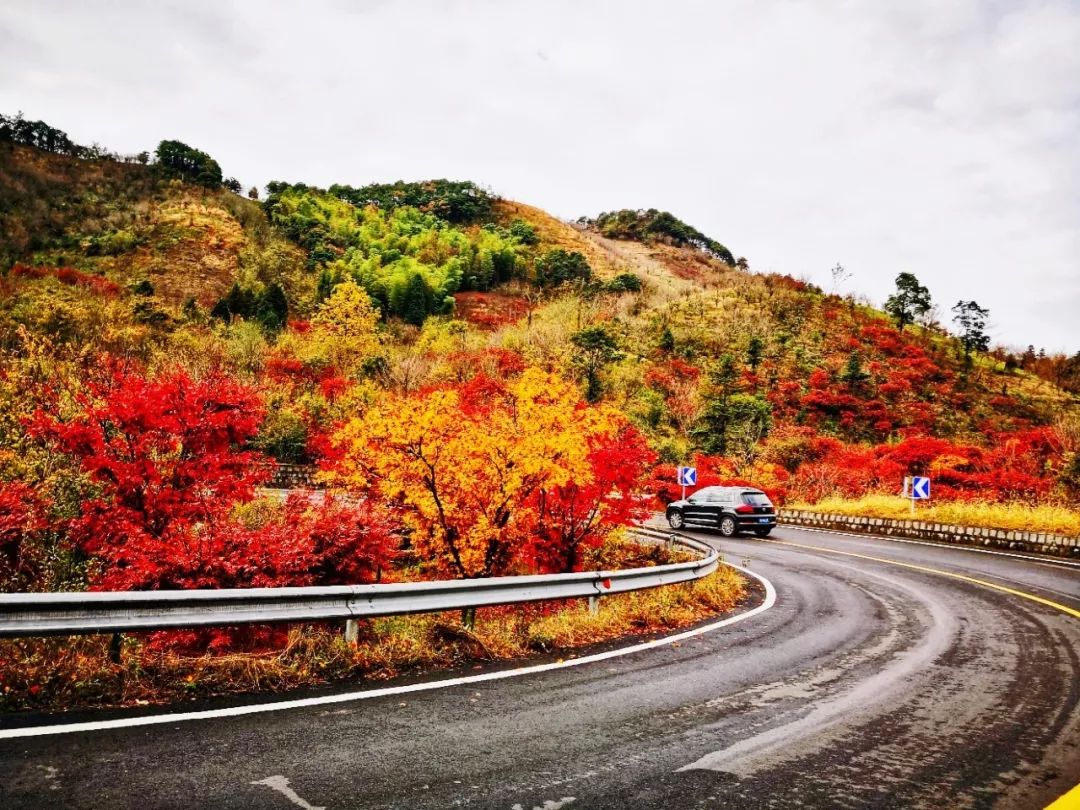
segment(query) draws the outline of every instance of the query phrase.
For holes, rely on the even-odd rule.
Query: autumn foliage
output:
[[[40,279],[52,277],[67,285],[82,287],[98,294],[111,297],[117,296],[120,292],[120,286],[109,279],[85,273],[70,267],[50,267],[30,266],[22,264],[15,264],[11,270],[11,275],[17,278]]]
[[[642,437],[613,408],[585,406],[576,387],[557,377],[529,368],[519,377],[506,382],[480,375],[459,386],[442,386],[408,397],[390,397],[364,415],[347,423],[333,439],[341,456],[329,473],[330,482],[402,504],[413,544],[423,556],[438,559],[445,570],[456,577],[471,577],[572,569],[578,562],[580,548],[641,512],[632,497],[651,457]]]
[[[88,162],[21,144],[0,153],[0,180],[11,177],[0,240],[0,587],[7,590],[205,588],[356,583],[396,578],[463,577],[569,571],[639,558],[627,552],[617,530],[678,496],[676,465],[695,464],[700,484],[746,484],[762,488],[780,503],[896,493],[907,475],[930,475],[935,502],[994,501],[1074,506],[1080,498],[1080,413],[1073,392],[1080,359],[967,347],[918,305],[901,320],[788,275],[756,274],[687,224],[650,210],[570,224],[463,184],[440,182],[323,191],[275,182],[264,204],[102,157]],[[331,492],[283,497],[261,489],[275,463],[320,467]],[[225,633],[211,642],[225,648],[243,638]],[[272,319],[254,302],[273,300]]]
[[[35,542],[47,528],[47,506],[29,485],[17,482],[0,483],[0,590],[19,590],[22,586],[33,583],[39,578],[43,552],[40,543]]]
[[[197,380],[181,369],[149,375],[134,366],[113,361],[74,397],[73,412],[65,418],[42,410],[31,419],[30,432],[73,459],[93,484],[95,494],[82,502],[79,514],[64,522],[69,540],[93,561],[90,587],[108,590],[237,587],[355,583],[374,580],[393,555],[396,543],[388,517],[374,505],[327,498],[312,503],[302,498],[289,499],[282,512],[251,525],[235,518],[234,508],[253,500],[255,485],[265,478],[266,468],[258,454],[244,448],[258,428],[263,415],[260,397],[251,387],[217,373]],[[25,492],[8,488],[0,499],[0,527],[10,565],[24,564],[9,538],[36,528],[34,505]]]
[[[97,379],[91,379],[75,397],[76,413],[66,420],[44,410],[33,417],[30,431],[74,458],[98,489],[98,494],[82,503],[81,514],[69,522],[71,540],[87,553],[107,563],[93,585],[105,589],[199,587],[215,585],[210,548],[230,545],[222,521],[232,504],[250,499],[261,476],[252,453],[240,449],[258,428],[261,417],[259,399],[252,389],[226,377],[209,377],[198,381],[180,369],[151,379],[117,361]]]

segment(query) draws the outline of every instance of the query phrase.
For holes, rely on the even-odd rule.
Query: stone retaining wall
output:
[[[780,523],[796,526],[917,539],[925,541],[1041,553],[1056,556],[1080,557],[1080,538],[1044,533],[958,526],[915,520],[901,520],[852,516],[785,509],[780,509],[778,517]]]
[[[271,476],[265,487],[273,489],[310,489],[314,487],[314,478],[317,468],[313,465],[287,464],[277,464],[272,467]]]

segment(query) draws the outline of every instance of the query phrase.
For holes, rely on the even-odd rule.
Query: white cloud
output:
[[[749,258],[753,267],[828,281],[828,270],[839,260],[856,274],[848,285],[881,301],[902,269],[916,272],[946,311],[958,298],[974,298],[991,309],[999,341],[1075,351],[1080,345],[1075,319],[1080,300],[1080,190],[1080,7],[1066,2],[994,3],[975,2],[819,3],[745,0],[740,3],[471,3],[178,4],[7,4],[0,12],[0,45],[6,65],[0,77],[0,109],[43,118],[85,142],[95,140],[122,151],[140,151],[169,136],[206,149],[246,184],[286,178],[321,184],[443,176],[473,179],[569,218],[627,205],[665,207]]]

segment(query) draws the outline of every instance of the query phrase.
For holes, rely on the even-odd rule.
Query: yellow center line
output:
[[[989,588],[1038,603],[1058,610],[1076,618],[1080,618],[1080,611],[1070,607],[1036,595],[965,575],[934,568],[874,556],[805,544],[775,540],[763,540],[769,543],[880,562],[918,571],[939,575]],[[1080,810],[1080,784],[1045,807],[1045,810]]]
[[[1026,592],[1007,587],[993,582],[935,568],[869,555],[788,541],[772,540],[763,540],[769,543],[788,546],[886,563],[913,570],[939,575],[989,588],[1045,605],[1080,619],[1080,611],[1066,605]]]
[[[1060,797],[1045,808],[1045,810],[1078,810],[1080,807],[1080,786],[1077,786],[1066,794]]]

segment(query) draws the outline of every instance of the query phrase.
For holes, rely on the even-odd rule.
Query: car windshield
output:
[[[744,503],[752,506],[771,506],[771,503],[769,499],[764,493],[758,492],[751,492],[747,493],[742,493],[742,498]]]

